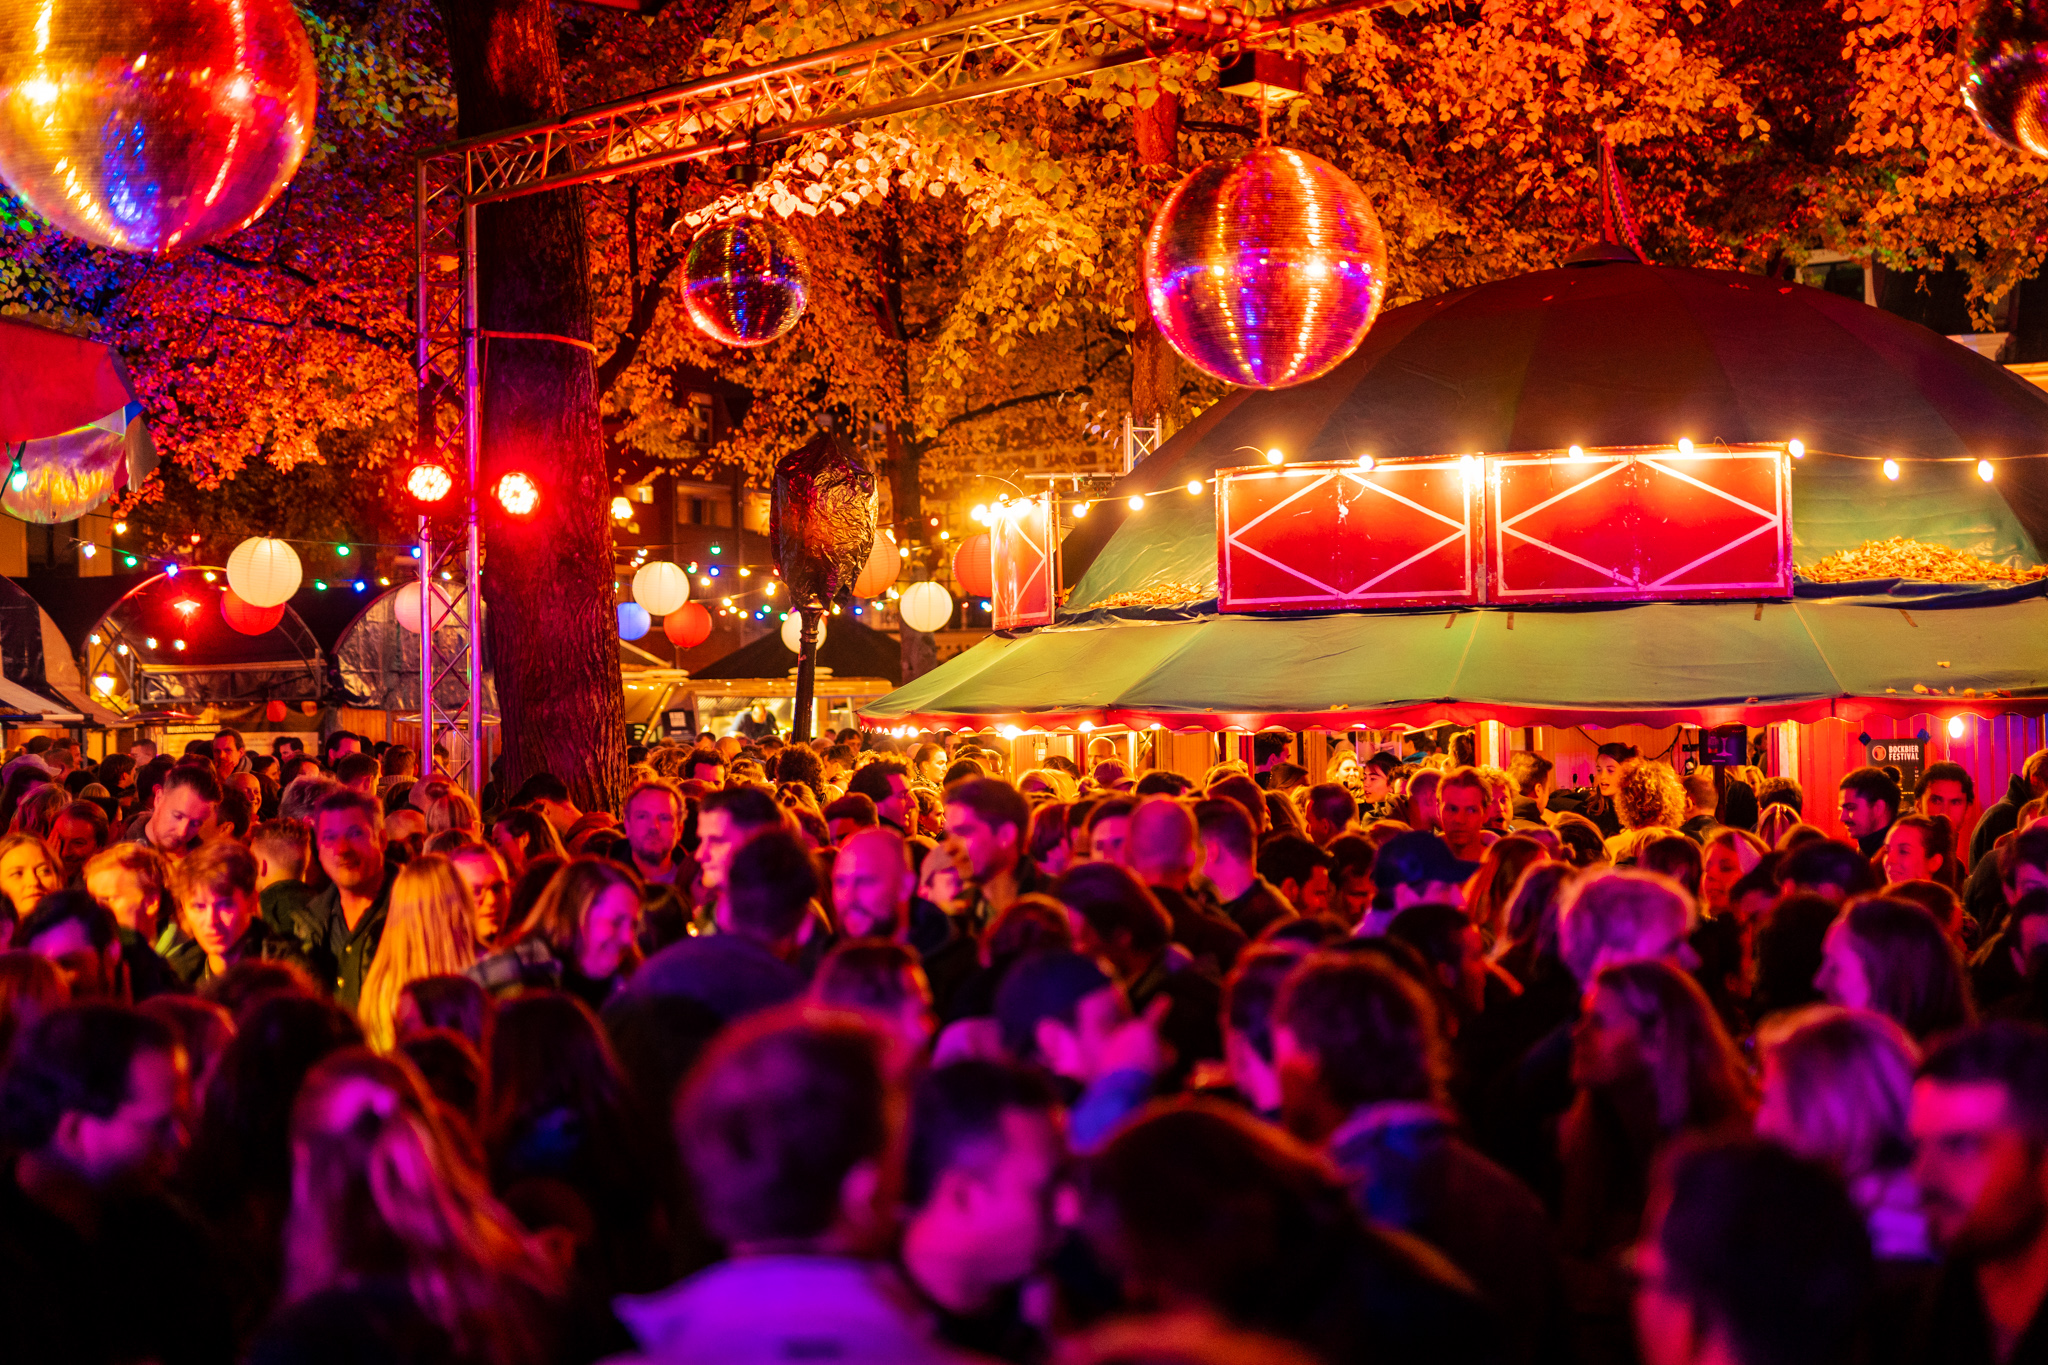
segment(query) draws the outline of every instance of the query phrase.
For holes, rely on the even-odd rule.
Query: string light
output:
[[[1086,517],[1090,508],[1090,504],[1086,502],[1078,502],[1073,505],[1072,511],[1072,515],[1078,519]]]
[[[1897,460],[1888,458],[1883,462],[1883,472],[1886,479],[1892,481],[1897,481],[1900,477],[1900,466]]]
[[[1362,453],[1357,458],[1357,465],[1363,471],[1370,471],[1374,469],[1376,462],[1373,456],[1368,453]]]
[[[1582,446],[1573,443],[1568,450],[1568,458],[1574,461],[1584,460],[1586,457],[1586,453]]]
[[[1265,453],[1266,461],[1272,465],[1278,465],[1284,462],[1285,457],[1283,452],[1278,447],[1267,449]]]
[[[1988,483],[1994,481],[1995,471],[1993,465],[1989,460],[1980,460],[1977,463],[1976,469],[1977,475],[1981,480]]]
[[[1963,739],[1965,732],[1965,726],[1962,716],[1957,715],[1951,717],[1947,723],[1947,732],[1950,738],[1958,740]]]
[[[1145,497],[1141,494],[1134,494],[1129,497],[1127,504],[1131,511],[1142,510],[1145,504]]]
[[[126,534],[128,527],[125,521],[113,523],[113,533],[117,535]]]
[[[1795,438],[1788,443],[1787,449],[1794,459],[1802,459],[1806,449],[1802,440]]]
[[[1693,444],[1689,437],[1681,437],[1677,443],[1677,448],[1680,454],[1690,456],[1693,452]]]
[[[97,553],[97,546],[89,542],[81,545],[81,555],[85,558],[90,559],[96,557]]]
[[[1188,481],[1186,488],[1187,492],[1191,495],[1199,495],[1203,490],[1203,485],[1202,481],[1198,479]]]

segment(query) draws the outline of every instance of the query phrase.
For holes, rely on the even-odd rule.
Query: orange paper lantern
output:
[[[246,635],[261,635],[275,628],[281,621],[286,608],[282,603],[269,607],[255,607],[241,598],[231,589],[224,589],[221,598],[221,612],[228,625],[235,630]]]
[[[678,610],[665,616],[662,628],[667,639],[679,648],[691,648],[704,642],[712,632],[713,624],[711,616],[701,604],[693,601],[686,603]]]
[[[282,722],[286,719],[288,712],[286,705],[283,701],[274,699],[267,702],[265,708],[265,718],[268,723],[276,724]]]
[[[992,594],[993,580],[992,549],[991,536],[985,532],[964,539],[952,560],[955,580],[966,595],[986,598]]]

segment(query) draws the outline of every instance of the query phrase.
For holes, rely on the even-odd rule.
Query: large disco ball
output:
[[[1261,145],[1240,159],[1208,161],[1186,177],[1156,215],[1143,246],[1140,267],[1152,314],[1173,349],[1197,368],[1218,379],[1245,387],[1275,389],[1309,380],[1329,371],[1357,347],[1378,311],[1386,286],[1386,255],[1379,222],[1362,191],[1333,165],[1299,151]]]
[[[46,220],[81,240],[130,252],[168,254],[219,240],[248,225],[274,201],[297,170],[313,133],[317,85],[312,45],[289,0],[0,0],[0,178]]]
[[[2012,148],[2048,158],[2048,4],[2042,0],[1977,0],[1965,19],[1960,47],[1966,67],[1961,91],[1967,107],[1991,136]]]
[[[760,346],[778,339],[794,327],[805,311],[807,300],[807,268],[798,242],[787,228],[770,219],[741,218],[708,225],[692,241],[685,265],[682,301],[693,323],[713,339],[739,347]]]

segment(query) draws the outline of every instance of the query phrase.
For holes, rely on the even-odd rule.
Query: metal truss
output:
[[[477,618],[475,520],[479,455],[480,356],[476,291],[476,211],[484,205],[783,143],[824,130],[982,98],[1236,42],[1255,41],[1299,26],[1385,6],[1395,0],[1345,0],[1257,17],[1235,7],[1171,0],[1005,0],[936,21],[751,68],[738,69],[430,150],[416,164],[416,298],[419,429],[423,442],[460,450],[469,473],[470,539],[467,568],[472,632]],[[436,661],[444,670],[468,669],[471,697],[481,696],[481,659],[472,642],[459,659]],[[423,761],[429,762],[437,723],[433,686],[422,686]],[[482,726],[471,725],[469,768],[480,779],[484,766]]]
[[[419,541],[419,597],[421,772],[428,777],[440,772],[480,794],[488,772],[483,690],[479,533],[473,476],[465,525],[436,540],[434,524],[422,518]],[[446,764],[437,760],[435,749],[444,738],[449,744]],[[436,591],[445,574],[460,589]]]

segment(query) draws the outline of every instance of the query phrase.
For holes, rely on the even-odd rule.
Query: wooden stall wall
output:
[[[1857,736],[1866,733],[1874,740],[1908,738],[1927,732],[1927,761],[1957,761],[1973,775],[1977,804],[1959,837],[1965,847],[1983,808],[2001,798],[2011,776],[2019,771],[2028,755],[2044,747],[2044,718],[2008,715],[1987,718],[1961,713],[1963,735],[1952,739],[1947,729],[1953,711],[1896,719],[1874,716],[1859,723],[1835,719],[1799,726],[1799,780],[1805,792],[1804,819],[1833,836],[1843,835],[1836,809],[1836,791],[1843,774],[1865,762]]]
[[[1509,753],[1529,749],[1545,754],[1556,766],[1551,779],[1557,788],[1591,788],[1594,758],[1600,746],[1614,742],[1635,746],[1644,757],[1657,758],[1676,767],[1679,756],[1674,750],[1680,727],[1653,728],[1636,724],[1605,728],[1583,727],[1518,727],[1508,730]]]

